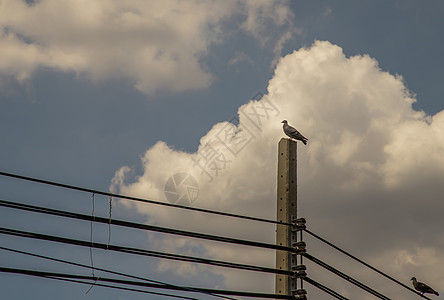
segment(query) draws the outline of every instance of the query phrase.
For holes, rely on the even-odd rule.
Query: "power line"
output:
[[[71,239],[49,235],[40,234],[22,231],[4,228],[0,228],[0,234],[4,234],[23,237],[57,242],[67,244],[88,247],[133,254],[151,256],[171,259],[175,259],[168,256],[171,254],[165,253],[133,248],[123,247],[98,243],[91,244],[90,242]],[[115,272],[104,269],[79,264],[42,256],[23,251],[15,250],[3,247],[0,246],[0,249],[11,251],[57,261],[100,271],[109,272],[115,274],[145,280],[142,278]],[[330,294],[335,293],[334,291],[330,290],[326,287],[318,284],[317,287]],[[290,271],[284,271],[289,275],[294,273]],[[307,258],[313,258],[309,254]],[[183,260],[179,258],[176,258],[176,260]],[[167,254],[166,258],[163,254]],[[148,281],[152,280],[146,279]]]
[[[0,228],[0,234],[5,234],[14,236],[18,236],[28,238],[32,238],[41,240],[52,241],[66,244],[105,249],[106,245],[104,244],[96,244],[98,243],[88,245],[88,242],[46,235],[29,233],[22,231]],[[0,250],[1,249],[9,251],[28,255],[51,260],[59,262],[78,266],[100,271],[111,273],[117,275],[124,276],[132,278],[169,286],[173,288],[176,287],[179,289],[183,287],[163,282],[146,278],[130,275],[123,273],[117,272],[95,267],[53,258],[48,257],[31,253],[8,248],[0,246]],[[144,250],[138,249],[114,246],[110,246],[109,250],[119,252],[136,254],[143,255]],[[203,292],[212,296],[226,299],[237,300],[230,298],[224,297],[214,294]],[[131,249],[137,250],[142,253],[130,252]],[[191,288],[187,291],[194,292],[202,292],[200,291],[196,291]],[[126,248],[129,251],[125,251]],[[188,288],[184,288],[185,290]]]
[[[388,275],[358,258],[349,253],[337,246],[316,234],[307,229],[302,229],[311,235],[312,236],[333,248],[347,256],[358,262],[371,269],[379,274],[396,283],[401,286],[418,295],[426,299],[431,300],[431,299],[424,295],[418,292],[406,285],[392,277]]]
[[[239,264],[222,261],[211,260],[188,256],[174,254],[142,249],[112,245],[79,240],[61,237],[52,235],[48,235],[30,232],[4,228],[0,227],[0,234],[22,237],[55,242],[59,243],[99,249],[130,254],[160,258],[188,262],[200,263],[223,267],[228,267],[236,269],[251,271],[257,271],[278,274],[292,275],[294,273],[290,271],[261,267],[259,266]]]
[[[285,223],[273,220],[243,215],[224,212],[194,207],[175,204],[153,200],[134,197],[101,191],[91,189],[77,186],[59,183],[51,181],[34,178],[10,173],[0,171],[0,175],[23,180],[39,183],[47,185],[55,186],[68,189],[76,190],[89,193],[93,193],[106,196],[119,198],[128,200],[141,202],[158,205],[188,210],[212,214],[224,216],[255,221],[268,223],[285,225],[292,226],[293,224],[289,223]]]
[[[131,275],[102,268],[96,267],[92,267],[88,265],[78,263],[46,256],[33,253],[5,247],[0,246],[0,249],[7,251],[21,254],[25,255],[53,261],[76,266],[84,268],[89,269],[93,268],[95,270],[116,275],[122,276],[134,279],[143,280],[143,281],[160,283],[161,282],[142,277]],[[168,285],[174,287],[178,286],[176,285],[175,285],[163,283],[161,284]],[[190,289],[190,291],[195,291],[191,289]]]
[[[177,298],[193,300],[199,300],[196,298],[188,297],[184,296],[162,293],[144,290],[137,289],[98,283],[97,282],[99,278],[95,277],[70,275],[62,276],[58,273],[54,273],[38,271],[19,269],[0,267],[0,272],[25,275],[45,278],[58,280],[71,282],[91,285],[91,282],[83,281],[79,279],[90,280],[94,278],[93,286],[97,286],[118,289],[137,292]]]
[[[51,278],[60,278],[75,279],[93,281],[101,281],[120,284],[136,286],[164,289],[196,292],[197,291],[208,294],[211,293],[222,295],[228,295],[248,297],[280,299],[292,299],[292,296],[288,296],[275,294],[263,293],[247,292],[227,290],[212,289],[192,287],[173,286],[161,284],[146,283],[138,281],[133,281],[102,277],[89,276],[70,274],[40,271],[10,268],[0,267],[0,272],[12,273]]]
[[[101,283],[94,282],[92,286],[96,286],[109,288],[122,290],[129,291],[144,293],[157,295],[169,297],[182,299],[199,300],[198,298],[195,298],[170,294],[156,292],[148,291],[137,289],[124,287],[109,285]],[[86,282],[84,281],[58,277],[42,276],[34,275],[34,276],[47,278],[48,279],[52,279],[62,281],[70,282],[88,285],[91,285],[91,282]]]
[[[113,251],[153,257],[186,262],[205,264],[215,266],[224,267],[243,270],[277,274],[293,275],[292,271],[283,270],[252,265],[228,262],[224,261],[189,256],[169,253],[150,250],[133,248],[99,243],[91,243],[91,241],[84,241],[60,237],[16,230],[5,228],[0,228],[0,234],[4,234],[25,237],[57,242],[68,244]]]
[[[112,197],[158,205],[206,213],[236,218],[289,226],[293,226],[293,224],[266,219],[218,211],[193,207],[174,204],[147,199],[133,197],[95,190],[87,188],[71,185],[14,174],[0,171],[0,175],[23,180],[69,189]],[[133,223],[124,221],[107,219],[98,217],[94,217],[97,222],[147,230],[198,238],[251,246],[294,252],[293,248],[257,242],[216,236],[161,227],[149,225]],[[416,294],[426,299],[432,300],[399,281],[347,252],[308,230],[304,229],[306,232],[349,257],[371,269],[381,275],[403,287]],[[65,216],[72,218],[93,221],[85,217],[89,216],[68,212],[56,211],[59,212],[71,214],[71,216]],[[48,211],[37,211],[42,213],[53,214],[49,212],[51,209],[42,208]]]
[[[302,255],[306,258],[319,265],[333,273],[364,290],[369,293],[370,293],[380,299],[389,300],[391,299],[387,297],[378,292],[355,279],[338,270],[324,262],[307,253],[306,253]]]
[[[270,249],[289,251],[293,252],[294,248],[272,244],[245,240],[212,235],[187,231],[151,225],[136,223],[125,221],[94,216],[71,212],[24,204],[4,200],[0,200],[0,206],[8,207],[10,208],[35,212],[82,220],[107,224],[111,223],[113,225],[139,229],[170,234],[196,238],[215,241],[241,245]]]
[[[304,277],[303,280],[309,283],[319,289],[320,289],[325,292],[337,299],[344,300],[350,300],[331,289],[323,285],[308,277]]]
[[[81,284],[90,285],[109,288],[142,293],[158,295],[159,296],[163,296],[175,298],[194,300],[200,300],[197,298],[195,298],[170,294],[150,291],[138,289],[119,286],[105,284],[101,283],[85,281],[67,278],[62,277],[58,277],[49,275],[44,272],[33,271],[27,270],[23,270],[7,268],[0,268],[0,272],[18,274],[44,278],[48,279],[52,279],[62,281],[77,283]]]
[[[65,260],[47,256],[19,250],[0,246],[0,249],[11,252],[39,258],[52,261],[84,268],[88,269],[92,269],[103,272],[121,276],[144,281],[149,282],[154,282],[158,284],[160,283],[171,286],[177,286],[175,285],[169,284],[162,282],[142,277],[128,274],[120,272],[110,270],[98,267],[91,266],[83,264]]]

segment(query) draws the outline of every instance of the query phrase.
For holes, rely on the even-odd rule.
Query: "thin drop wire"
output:
[[[89,288],[85,293],[86,296],[92,289],[95,285],[96,285],[97,281],[101,278],[99,277],[92,276],[96,278],[95,279],[94,281]]]
[[[90,225],[90,240],[91,246],[89,249],[90,255],[91,271],[92,277],[95,277],[95,271],[93,260],[93,252],[92,248],[93,244],[93,221],[95,217],[95,194],[93,191],[92,196],[92,212],[91,214],[93,219],[91,220]],[[89,293],[96,283],[97,281],[97,279],[96,279],[85,293],[85,295]]]
[[[109,201],[109,214],[108,231],[108,238],[107,247],[108,249],[111,239],[111,228],[112,212],[112,196],[110,196],[108,197]]]
[[[93,244],[93,220],[91,220],[90,225],[90,240],[91,246],[89,250],[90,250],[90,258],[91,266],[92,276],[95,277],[94,269],[93,256],[93,252],[92,248]],[[95,215],[95,193],[92,193],[92,212],[91,214],[93,219],[95,218],[94,213]]]

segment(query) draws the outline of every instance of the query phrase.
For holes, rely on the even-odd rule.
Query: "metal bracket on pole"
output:
[[[295,282],[299,279],[302,281],[307,275],[306,270],[306,266],[304,265],[298,265],[293,269],[294,271],[294,276],[292,277]],[[307,293],[305,289],[304,290],[302,286],[301,287],[297,289],[297,288],[292,291],[292,295],[293,295],[295,299],[307,299]]]
[[[294,255],[296,264],[294,265],[292,269],[294,272],[293,280],[297,288],[297,279],[301,280],[300,281],[299,289],[293,290],[293,296],[297,299],[307,299],[307,293],[305,289],[303,289],[303,280],[307,275],[306,271],[306,267],[303,263],[303,256],[306,252],[306,244],[303,240],[302,232],[305,227],[306,220],[304,218],[294,219],[293,218],[292,223],[293,223],[292,230],[295,236],[295,240],[293,241],[292,245],[295,249]],[[298,240],[297,236],[298,231],[300,234]],[[299,264],[297,258],[299,255]]]
[[[291,253],[291,260],[290,267],[293,272],[294,272],[298,265],[298,256],[296,250],[295,252]],[[295,293],[298,289],[297,281],[297,277],[292,275],[291,280],[291,294],[295,297]],[[291,234],[291,246],[294,247],[298,240],[297,237],[297,231],[296,231],[294,226],[292,226],[290,236]],[[294,223],[296,219],[296,216],[291,216],[291,222]]]

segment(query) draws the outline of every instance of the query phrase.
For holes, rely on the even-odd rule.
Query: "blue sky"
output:
[[[271,102],[281,105],[276,120],[285,118],[309,135],[309,147],[298,172],[312,175],[301,178],[300,194],[308,199],[338,193],[334,199],[359,196],[369,201],[333,205],[348,215],[336,226],[350,235],[372,235],[370,228],[362,225],[350,230],[350,223],[371,217],[373,196],[382,199],[396,198],[387,209],[387,214],[404,205],[412,210],[402,211],[400,217],[381,219],[397,228],[390,233],[404,238],[377,248],[385,257],[380,261],[359,247],[347,244],[343,235],[326,230],[332,240],[339,240],[376,264],[404,257],[403,263],[389,270],[399,276],[414,269],[408,262],[410,258],[425,253],[440,263],[444,256],[439,249],[443,236],[438,230],[428,237],[431,243],[413,254],[404,249],[411,242],[401,225],[412,215],[437,227],[441,222],[419,209],[411,198],[406,205],[400,200],[408,194],[402,187],[418,184],[408,197],[429,190],[431,200],[425,205],[439,211],[443,207],[439,204],[441,168],[432,169],[443,154],[441,145],[419,139],[429,146],[431,161],[418,158],[419,164],[410,166],[412,157],[422,157],[413,146],[405,161],[394,160],[399,150],[412,142],[380,145],[390,156],[384,157],[386,163],[373,173],[369,170],[381,162],[377,159],[368,161],[369,185],[347,181],[355,169],[347,167],[355,136],[341,136],[343,143],[332,149],[338,153],[331,165],[324,159],[315,140],[329,142],[328,134],[314,124],[320,120],[297,111],[330,94],[320,86],[318,95],[295,84],[280,91],[281,86],[302,63],[297,58],[306,55],[309,59],[324,51],[338,70],[344,69],[352,57],[361,57],[365,66],[378,62],[368,73],[396,78],[391,85],[369,77],[368,87],[395,89],[398,83],[404,85],[416,101],[410,106],[390,104],[386,94],[372,101],[396,120],[398,111],[409,110],[405,119],[415,118],[415,112],[425,112],[420,118],[424,124],[443,110],[442,87],[444,21],[441,16],[444,5],[441,1],[268,1],[175,1],[155,2],[135,1],[127,3],[92,1],[83,2],[43,0],[26,2],[3,0],[0,4],[0,103],[1,171],[14,173],[107,191],[113,178],[123,180],[114,186],[124,192],[165,201],[159,188],[176,169],[168,161],[186,167],[180,155],[198,154],[217,127],[237,116],[239,107],[248,103],[259,92],[268,95]],[[273,217],[270,204],[249,210],[251,200],[243,187],[259,188],[262,180],[274,180],[275,170],[258,181],[241,183],[244,175],[253,165],[244,158],[233,159],[233,165],[211,185],[197,177],[202,193],[193,205],[227,211]],[[159,265],[157,260],[146,259],[140,266],[140,259],[108,255],[97,251],[95,256],[98,263],[174,283],[214,287],[239,288],[225,278],[232,275],[205,269],[175,270],[169,265]],[[138,299],[141,295],[95,288],[84,296],[87,287],[30,278],[0,274],[2,291],[8,299],[33,298]],[[91,195],[50,188],[0,177],[0,198],[8,200],[91,213]],[[1,209],[2,226],[89,239],[91,225]],[[170,240],[137,232],[115,230],[114,241],[139,247],[170,248],[175,251],[199,251],[215,258],[225,257],[223,253],[201,244],[175,244]],[[175,227],[183,226],[199,231],[199,227],[188,219],[185,225],[174,221],[175,213],[120,204],[115,204],[113,213],[116,217],[140,222],[149,221]],[[2,241],[13,247],[89,262],[89,251],[2,236]],[[19,256],[0,252],[0,257],[11,266],[54,270],[58,267],[34,260],[24,261]],[[325,178],[307,171],[315,166],[329,174],[342,174],[337,187],[320,192],[314,188],[316,181],[325,182]],[[302,208],[322,232],[330,217],[315,208],[324,205],[314,200]],[[277,135],[258,156],[273,167],[274,147],[282,136]],[[339,99],[328,102],[341,108],[345,116],[357,115],[353,105]],[[273,240],[272,230],[250,228],[248,233],[256,239]],[[220,191],[228,188],[242,193],[236,202],[225,201]],[[107,198],[96,196],[97,213],[107,216]],[[257,140],[268,137],[279,123],[266,125]],[[438,286],[444,279],[443,272],[425,279]],[[421,129],[400,125],[397,137]],[[378,182],[383,176],[386,185],[377,193],[369,182]],[[307,97],[289,106],[289,92]],[[325,113],[327,120],[341,128],[333,112]],[[96,226],[95,233],[103,240],[107,229]],[[207,228],[220,235],[230,235],[221,227]],[[123,179],[114,175],[125,166],[128,173]],[[204,195],[220,197],[220,201],[204,201]],[[308,73],[299,79],[307,78],[306,89],[314,78]],[[427,274],[427,269],[415,265],[421,274]],[[364,91],[367,87],[364,80],[359,85]],[[412,237],[421,237],[419,228]],[[255,157],[252,149],[243,151]],[[327,71],[318,76],[333,76]],[[372,111],[368,118],[379,117]],[[346,56],[342,61],[338,49]],[[157,171],[163,176],[151,177]],[[392,240],[388,233],[383,239]],[[329,42],[314,45],[315,41]],[[356,291],[343,290],[351,295]]]

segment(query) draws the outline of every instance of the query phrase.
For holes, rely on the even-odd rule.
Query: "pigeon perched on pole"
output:
[[[300,140],[301,141],[306,145],[308,141],[308,139],[303,136],[300,132],[293,127],[289,125],[288,124],[287,120],[284,120],[280,123],[284,123],[283,128],[284,133],[292,139]]]
[[[410,279],[414,282],[413,283],[414,288],[420,292],[421,292],[422,296],[425,293],[435,294],[436,296],[440,296],[438,295],[440,294],[427,285],[421,282],[418,282],[415,277],[413,277]]]

